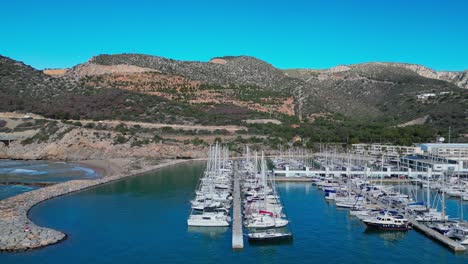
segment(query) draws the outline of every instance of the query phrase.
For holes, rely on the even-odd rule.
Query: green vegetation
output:
[[[124,90],[131,83],[114,81],[110,87],[93,86],[91,81],[107,82],[107,78],[100,76],[89,79],[85,78],[78,82],[68,77],[51,78],[28,66],[4,57],[0,57],[0,111],[13,111],[37,113],[49,118],[59,119],[75,128],[84,125],[79,121],[69,120],[92,119],[97,123],[86,123],[83,127],[106,131],[115,130],[119,135],[113,140],[118,145],[132,140],[132,144],[139,145],[161,141],[163,135],[188,135],[193,136],[230,134],[226,131],[183,130],[168,128],[155,129],[121,124],[114,127],[96,122],[103,119],[157,123],[216,125],[246,125],[249,131],[237,133],[263,136],[246,139],[238,137],[227,144],[247,143],[267,145],[273,147],[290,142],[295,135],[304,139],[293,144],[311,147],[317,142],[343,142],[348,144],[362,142],[384,142],[407,145],[414,142],[433,141],[436,136],[447,136],[449,125],[452,130],[451,138],[455,143],[468,139],[460,135],[468,133],[468,90],[459,89],[453,83],[426,78],[402,67],[373,64],[354,65],[347,71],[329,74],[313,72],[307,74],[291,71],[289,77],[268,64],[250,57],[225,57],[227,64],[180,62],[142,55],[123,54],[99,56],[93,59],[94,63],[108,65],[125,64],[162,70],[157,75],[165,74],[181,78],[179,84],[154,83],[163,86],[163,91],[179,96],[177,100],[170,100],[157,96]],[[283,102],[287,97],[294,96],[296,105],[296,113],[300,113],[304,121],[299,120],[299,116],[289,116],[275,112],[263,113],[229,103],[188,104],[188,100],[195,89],[182,79],[200,82],[198,89],[215,91],[222,98],[235,99],[246,105],[255,103],[270,106]],[[26,121],[12,130],[0,123],[0,131],[5,132],[41,129],[37,135],[23,143],[42,142],[47,141],[57,128],[45,121]],[[274,118],[281,121],[283,125],[263,124],[243,124],[244,119]],[[424,116],[430,117],[426,123],[420,126],[398,127],[396,125]],[[423,101],[416,98],[418,94],[432,92],[439,95]],[[208,144],[198,137],[189,142],[199,145]],[[317,118],[312,122],[306,119],[322,113],[329,116]],[[138,137],[150,140],[133,140]],[[65,130],[56,137],[63,137]]]
[[[64,136],[76,128],[76,127],[75,127],[72,126],[68,127],[61,132],[56,135],[55,139],[58,140],[62,139]]]
[[[134,140],[131,144],[132,147],[141,147],[141,146],[149,144],[151,142],[150,139],[140,139],[142,140],[136,139],[138,140]]]
[[[40,143],[47,142],[50,138],[52,135],[56,134],[56,133],[60,128],[57,121],[52,121],[40,129],[40,131],[32,137],[26,139],[21,142],[24,145],[30,144],[34,142]]]
[[[128,138],[121,134],[117,135],[114,139],[113,144],[115,145],[119,144],[123,144],[129,141],[129,138]]]
[[[347,118],[341,115],[335,115],[333,119],[319,118],[311,123],[300,123],[298,128],[294,128],[289,125],[261,124],[252,124],[248,125],[249,133],[269,136],[268,142],[271,147],[280,144],[291,141],[294,136],[300,136],[308,147],[312,147],[314,143],[325,143],[340,142],[350,144],[364,142],[373,142],[392,143],[402,145],[410,145],[417,142],[429,142],[434,140],[437,135],[443,135],[442,131],[425,126],[414,126],[402,127],[388,126],[388,122],[383,121],[355,120]],[[453,133],[452,137],[457,137]]]
[[[200,139],[197,137],[195,137],[195,138],[191,140],[191,143],[196,146],[205,145],[209,145],[206,142],[201,139]]]

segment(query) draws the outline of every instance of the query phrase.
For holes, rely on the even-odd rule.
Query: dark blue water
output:
[[[322,193],[309,184],[297,183],[284,183],[279,185],[284,204],[291,222],[290,227],[294,234],[293,244],[270,246],[250,246],[246,240],[245,250],[233,252],[231,248],[231,232],[229,228],[212,231],[187,229],[186,221],[189,211],[189,201],[192,197],[203,165],[197,164],[184,164],[162,170],[156,173],[126,180],[48,201],[33,208],[30,217],[39,224],[61,230],[70,235],[65,242],[38,250],[20,253],[0,253],[0,264],[17,263],[150,263],[341,263],[468,263],[468,254],[456,255],[447,249],[415,231],[393,233],[367,232],[365,226],[358,220],[349,216],[347,210],[339,210],[332,204],[325,202]]]
[[[62,182],[75,179],[86,179],[98,177],[98,173],[92,169],[71,163],[44,161],[28,161],[6,160],[0,160],[0,183],[14,182],[25,183],[43,182],[48,183]],[[21,185],[4,185],[0,184],[0,200],[14,195],[36,189],[36,187]]]

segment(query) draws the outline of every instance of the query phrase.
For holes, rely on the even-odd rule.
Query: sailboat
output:
[[[459,202],[460,213],[460,217],[459,221],[449,227],[449,231],[445,234],[446,236],[454,238],[458,240],[461,244],[468,245],[468,223],[464,220],[463,207],[463,200],[461,196]],[[460,174],[458,169],[457,176],[458,174],[458,181],[459,185],[461,185]]]
[[[292,239],[292,234],[293,233],[284,231],[279,231],[275,229],[269,229],[264,231],[251,233],[248,234],[248,238],[250,242],[264,242],[269,241],[267,242],[272,242],[288,241]]]
[[[252,200],[251,203],[246,204],[246,208],[249,213],[245,222],[245,226],[248,228],[262,228],[283,227],[288,224],[288,220],[283,218],[283,208],[276,193],[276,188],[273,181],[268,184],[266,169],[266,164],[263,152],[262,153],[262,157],[260,162],[261,166],[261,171],[258,179],[257,184],[254,188],[256,192],[257,199]]]
[[[217,145],[209,147],[207,166],[199,182],[199,186],[195,192],[195,197],[191,202],[191,212],[187,222],[188,226],[209,227],[224,227],[230,225],[229,211],[231,204],[232,165],[229,156],[227,148]]]

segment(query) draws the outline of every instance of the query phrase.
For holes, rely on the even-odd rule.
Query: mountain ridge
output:
[[[361,65],[379,65],[401,67],[412,71],[423,77],[434,79],[441,80],[453,83],[457,85],[458,87],[468,89],[468,69],[461,71],[440,71],[434,70],[429,67],[419,64],[408,63],[394,62],[363,62],[365,63],[351,64],[344,64],[325,69],[299,68],[283,69],[287,73],[295,72],[312,73],[324,73],[322,74],[341,72],[350,70],[351,68],[358,67]],[[295,76],[300,78],[300,74]]]
[[[83,100],[72,104],[74,108],[66,110],[70,112],[74,109],[86,118],[121,116],[127,114],[124,105],[128,104],[126,96],[152,104],[149,108],[135,102],[132,106],[137,109],[131,118],[146,119],[158,115],[158,121],[185,120],[189,122],[201,122],[199,118],[214,111],[225,118],[227,123],[232,122],[225,113],[243,113],[243,117],[269,117],[264,115],[282,114],[278,118],[296,117],[300,120],[314,122],[318,114],[322,116],[341,114],[350,118],[377,120],[389,120],[389,125],[395,125],[428,115],[430,124],[445,125],[456,120],[458,126],[466,130],[467,108],[466,89],[461,88],[451,81],[429,78],[431,73],[429,68],[419,65],[395,63],[368,63],[334,67],[326,70],[281,70],[266,62],[250,56],[231,56],[215,57],[206,62],[182,61],[142,54],[122,54],[110,55],[102,54],[91,58],[86,62],[67,70],[65,74],[51,77],[28,66],[23,69],[16,69],[14,59],[3,64],[1,89],[4,97],[19,96],[20,84],[25,80],[30,93],[41,98],[41,87],[50,93],[43,100],[47,101],[52,98],[65,94],[74,100]],[[96,106],[105,102],[96,102],[96,98],[111,98],[118,93],[120,100],[117,108],[111,101],[101,109]],[[170,118],[161,120],[157,112],[166,110],[157,107],[172,104],[173,110]],[[438,95],[423,101],[419,100],[419,96],[428,93]],[[82,105],[87,105],[95,114],[89,116]],[[34,105],[30,103],[26,109],[34,109]],[[9,74],[7,69],[12,69],[17,73]],[[465,75],[461,76],[457,81],[464,81]],[[67,105],[66,100],[62,99],[63,108]],[[7,110],[15,110],[11,103]],[[195,114],[198,118],[185,118]],[[20,98],[10,100],[12,104]],[[447,121],[447,115],[454,119]],[[153,109],[149,114],[146,109]],[[17,89],[9,89],[16,85]]]

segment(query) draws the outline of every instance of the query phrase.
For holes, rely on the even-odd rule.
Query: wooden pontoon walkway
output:
[[[232,238],[232,249],[242,249],[244,246],[243,239],[242,220],[241,205],[242,207],[241,198],[240,181],[240,177],[237,171],[237,163],[234,164],[234,179],[233,202],[233,215]]]

